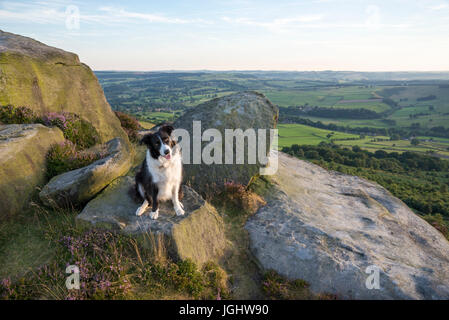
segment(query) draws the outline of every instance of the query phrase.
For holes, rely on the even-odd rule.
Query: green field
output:
[[[379,97],[374,92],[377,88],[357,86],[352,86],[348,87],[330,87],[307,89],[298,89],[294,90],[288,89],[284,90],[280,89],[276,90],[262,90],[263,93],[274,103],[282,107],[295,106],[308,104],[306,105],[325,107],[339,107],[338,102],[342,100],[364,100],[375,99]],[[365,103],[353,104],[353,107],[359,105],[364,105]]]
[[[439,155],[448,156],[448,139],[436,140],[440,137],[449,138],[449,119],[449,74],[377,73],[337,72],[266,72],[236,71],[222,72],[197,71],[193,72],[97,72],[98,78],[113,109],[129,113],[137,117],[141,121],[155,124],[172,121],[181,115],[190,108],[208,100],[241,91],[254,90],[263,93],[276,105],[280,108],[280,147],[293,144],[316,144],[333,141],[338,144],[346,146],[357,145],[368,150],[434,152]],[[411,146],[410,141],[416,135],[422,142],[417,146]],[[312,127],[304,126],[304,119],[312,121]],[[321,128],[329,124],[335,125],[330,131]],[[443,131],[431,131],[442,126]],[[365,139],[359,139],[360,134],[365,134]],[[394,137],[395,141],[390,141],[390,136]]]
[[[339,132],[320,129],[298,124],[278,124],[279,134],[279,148],[292,146],[292,144],[307,145],[317,145],[323,142],[332,142],[338,145],[350,147],[356,145],[366,150],[373,152],[377,150],[383,150],[389,152],[398,152],[400,153],[408,151],[423,153],[433,152],[438,155],[449,157],[449,139],[425,137],[416,137],[420,140],[420,144],[416,146],[411,145],[410,140],[402,140],[390,141],[389,137],[381,136],[367,136],[362,138],[358,135]]]
[[[290,146],[293,144],[316,145],[322,142],[330,142],[334,139],[346,139],[350,138],[354,139],[358,139],[360,137],[358,135],[336,132],[315,128],[308,126],[297,124],[278,124],[279,134],[279,147]]]
[[[160,123],[173,121],[176,117],[178,115],[174,112],[170,113],[164,112],[143,112],[135,114],[143,123],[158,124]]]

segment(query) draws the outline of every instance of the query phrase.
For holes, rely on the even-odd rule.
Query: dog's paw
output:
[[[185,214],[185,212],[181,206],[176,208],[175,207],[175,212],[177,216],[181,216]]]
[[[157,219],[159,214],[159,210],[154,211],[156,212],[151,212],[150,214],[150,218],[155,220]]]
[[[136,211],[136,216],[140,216],[145,212],[145,208],[139,207]]]

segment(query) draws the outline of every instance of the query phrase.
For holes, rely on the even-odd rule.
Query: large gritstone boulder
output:
[[[57,128],[49,128],[39,124],[30,124],[22,125],[15,124],[11,125],[0,125],[0,219],[13,215],[19,211],[28,204],[31,196],[36,191],[36,187],[41,185],[45,182],[46,170],[46,154],[52,144],[64,142],[64,138],[62,132]]]
[[[259,169],[266,165],[259,155],[266,156],[270,149],[270,130],[276,127],[278,115],[278,109],[262,94],[255,92],[241,92],[205,102],[188,111],[174,123],[175,129],[185,129],[189,134],[191,142],[189,150],[183,149],[183,158],[190,157],[188,164],[184,159],[185,181],[202,194],[211,194],[219,192],[224,183],[230,181],[247,185],[253,176],[259,173]],[[195,142],[195,123],[201,125],[200,134],[209,129],[215,129],[220,133],[222,141],[220,147],[222,151],[221,164],[214,163],[210,164],[201,159],[200,163],[195,163],[195,157],[201,156],[201,152],[205,153],[205,147],[216,138],[202,138],[207,141],[200,142],[200,149]],[[257,140],[243,139],[244,152],[237,152],[236,148],[238,144],[237,139],[233,139],[233,148],[227,149],[225,144],[226,134],[225,129],[235,130],[240,128],[244,134],[247,129],[253,129]],[[258,143],[263,140],[259,139],[259,129],[265,129],[263,148],[259,153]],[[233,160],[230,164],[226,164],[226,154],[230,149]],[[247,155],[251,152],[255,157],[255,162],[251,162]],[[237,157],[244,159],[242,164],[238,164]],[[206,152],[215,156],[215,152]]]
[[[67,112],[76,114],[93,125],[97,130],[103,143],[116,137],[120,137],[128,142],[128,137],[121,127],[120,122],[114,114],[105,98],[103,91],[95,75],[88,66],[80,62],[77,55],[44,44],[27,37],[0,31],[0,105],[25,106],[31,108],[39,115],[49,112]]]
[[[310,283],[312,292],[321,293],[331,293],[345,299],[449,299],[449,243],[442,234],[414,213],[402,202],[378,185],[360,178],[329,171],[304,161],[279,153],[279,172],[272,178],[275,184],[266,204],[245,224],[250,236],[251,249],[263,268],[272,269],[292,279],[300,278]]]

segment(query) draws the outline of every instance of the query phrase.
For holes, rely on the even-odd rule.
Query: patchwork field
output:
[[[336,143],[347,146],[357,145],[368,150],[432,152],[438,155],[447,156],[448,139],[438,139],[437,137],[449,138],[449,122],[449,74],[403,73],[310,72],[259,72],[255,71],[214,72],[96,72],[113,109],[133,114],[141,121],[153,124],[172,121],[188,109],[208,100],[244,90],[255,90],[263,93],[280,108],[280,147],[294,144],[318,144],[323,141]],[[315,124],[336,125],[335,130],[325,130],[321,125],[305,126],[298,119],[312,120]],[[398,129],[405,129],[400,137],[390,141],[390,134]],[[421,143],[417,146],[411,146],[410,141],[416,134]],[[437,127],[444,128],[432,138],[433,133],[431,129]],[[359,130],[372,128],[381,132]],[[368,132],[362,140],[359,135]],[[314,110],[313,114],[308,114],[310,110]]]
[[[306,145],[317,145],[323,142],[332,142],[338,145],[350,147],[354,146],[358,146],[365,150],[371,151],[382,150],[389,152],[397,152],[401,153],[407,151],[412,152],[429,153],[431,152],[437,155],[449,158],[449,139],[426,137],[417,137],[420,141],[419,145],[415,146],[411,144],[410,140],[402,140],[390,141],[390,138],[385,136],[371,136],[361,137],[358,135],[326,130],[298,124],[278,124],[279,134],[279,148],[290,146],[293,144]]]

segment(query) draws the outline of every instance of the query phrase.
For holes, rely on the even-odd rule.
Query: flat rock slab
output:
[[[225,245],[225,240],[222,219],[214,208],[190,187],[182,186],[184,196],[181,202],[184,206],[185,216],[176,216],[171,201],[161,203],[158,220],[152,220],[149,216],[150,208],[140,217],[135,215],[136,210],[142,204],[135,201],[132,195],[134,188],[134,178],[127,176],[116,180],[110,185],[97,197],[88,203],[82,212],[78,215],[77,219],[98,227],[103,227],[121,230],[124,233],[139,237],[147,235],[161,237],[168,252],[176,258],[185,259],[189,258],[199,264],[212,260],[216,260],[222,255]]]
[[[449,243],[442,234],[410,210],[405,204],[379,185],[360,178],[329,171],[307,162],[279,153],[279,171],[273,178],[275,185],[265,207],[261,208],[245,225],[249,233],[251,250],[264,269],[272,269],[292,279],[303,279],[310,283],[312,291],[319,293],[332,293],[347,299],[449,299]],[[380,289],[367,289],[366,280],[372,273],[366,273],[366,269],[371,266],[379,269]]]
[[[114,180],[128,172],[132,164],[133,152],[130,148],[129,144],[120,138],[116,138],[106,143],[107,156],[101,159],[96,161],[88,166],[64,173],[52,178],[48,184],[44,186],[39,196],[43,203],[49,206],[56,206],[64,207],[73,205],[77,206],[85,204]]]
[[[0,125],[0,220],[5,217],[13,215],[23,209],[29,202],[31,195],[37,191],[36,187],[45,183],[46,165],[46,154],[52,144],[64,142],[63,132],[57,128],[49,128],[39,124],[12,124],[10,125]]]

